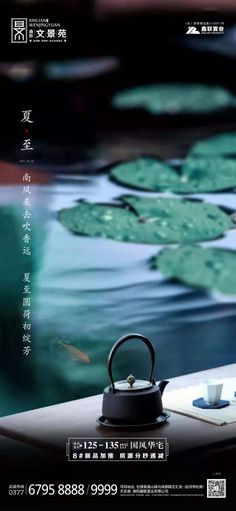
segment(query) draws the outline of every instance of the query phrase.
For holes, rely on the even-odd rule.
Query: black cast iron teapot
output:
[[[128,424],[130,425],[154,423],[163,412],[162,399],[162,394],[169,381],[162,381],[157,385],[153,376],[155,361],[155,352],[151,341],[145,336],[138,334],[129,334],[120,338],[113,346],[108,358],[108,373],[112,384],[104,389],[102,412],[104,419],[108,420],[111,424],[123,425]],[[114,356],[119,347],[127,341],[134,338],[139,339],[145,343],[149,350],[151,357],[151,369],[148,381],[136,379],[133,375],[129,375],[126,380],[114,382],[112,371],[112,364]]]

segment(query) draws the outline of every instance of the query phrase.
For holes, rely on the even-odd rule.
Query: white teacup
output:
[[[207,379],[202,381],[201,382],[201,386],[202,390],[203,398],[206,404],[210,405],[214,405],[215,404],[220,400],[222,392],[223,386],[223,384],[221,380],[217,379]]]

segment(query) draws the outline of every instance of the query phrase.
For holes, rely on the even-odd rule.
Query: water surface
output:
[[[73,206],[81,198],[93,202],[115,202],[120,195],[131,191],[110,181],[106,174],[91,176],[61,174],[52,183],[32,188],[32,194],[35,198],[33,216],[35,266],[32,301],[33,319],[32,353],[23,363],[20,345],[19,324],[13,332],[9,323],[1,337],[1,346],[7,341],[6,352],[7,371],[2,372],[2,415],[99,393],[108,383],[106,363],[110,348],[118,337],[130,332],[137,332],[148,336],[154,343],[157,355],[156,378],[160,379],[221,365],[235,362],[236,299],[213,295],[167,281],[159,272],[152,269],[151,258],[163,247],[151,245],[124,243],[75,235],[66,230],[58,221],[57,214],[60,209]],[[127,344],[117,356],[114,362],[115,379],[126,378],[130,372],[141,378],[147,378],[149,369],[149,358],[142,343],[135,341]],[[235,209],[236,202],[234,193],[193,196],[230,208]],[[1,204],[19,203],[21,199],[21,187],[13,186],[0,189]],[[231,230],[224,238],[202,245],[236,248],[236,230]],[[74,358],[73,354],[62,345],[74,346],[89,356],[90,364]],[[11,319],[18,316],[9,305]],[[143,192],[134,192],[140,195],[151,195]],[[1,322],[5,322],[3,312]]]

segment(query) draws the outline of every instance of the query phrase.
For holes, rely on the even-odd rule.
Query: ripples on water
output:
[[[106,361],[111,346],[119,336],[129,332],[138,332],[152,338],[157,354],[156,379],[161,379],[219,365],[235,362],[236,299],[215,296],[165,280],[161,274],[151,268],[151,258],[163,247],[151,245],[121,243],[110,240],[96,239],[74,235],[65,229],[57,220],[57,213],[60,209],[75,205],[75,201],[82,198],[92,202],[110,202],[130,191],[109,181],[106,175],[91,177],[61,175],[53,184],[34,189],[37,199],[34,213],[38,263],[33,301],[33,317],[34,333],[30,363],[35,375],[24,373],[30,388],[17,390],[9,403],[8,384],[3,397],[2,414],[72,399],[98,393],[108,384]],[[140,377],[148,377],[149,359],[140,343],[134,341],[129,343],[115,359],[115,378],[123,379],[131,372]],[[235,209],[236,202],[234,194],[207,194],[193,197]],[[204,246],[236,247],[236,230],[213,242],[204,243]],[[60,345],[60,340],[88,354],[91,363],[74,360],[71,353]],[[12,360],[12,368],[17,367],[19,360],[17,351]],[[140,195],[151,195],[143,192],[134,192]]]

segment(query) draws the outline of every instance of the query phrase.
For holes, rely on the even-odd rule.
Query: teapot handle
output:
[[[118,339],[116,343],[113,346],[110,352],[108,359],[108,372],[112,387],[113,392],[115,392],[115,386],[113,377],[112,372],[112,364],[113,358],[117,350],[122,344],[131,339],[134,338],[142,340],[145,343],[149,350],[151,357],[151,368],[149,377],[149,381],[153,384],[155,384],[155,381],[153,377],[153,373],[155,364],[155,352],[152,344],[150,340],[146,337],[140,334],[131,333],[124,336]]]

